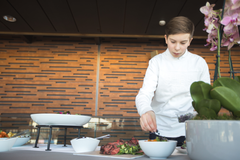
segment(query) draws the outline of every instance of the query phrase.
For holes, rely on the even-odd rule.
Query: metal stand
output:
[[[34,148],[40,148],[37,145],[38,143],[40,132],[41,127],[49,127],[50,129],[49,135],[48,144],[46,151],[51,151],[50,147],[52,136],[52,128],[55,127],[61,128],[65,128],[64,141],[64,147],[66,147],[66,140],[67,128],[78,128],[78,138],[80,138],[80,129],[84,127],[80,126],[77,126],[65,125],[38,125],[36,126],[38,129],[37,135]]]

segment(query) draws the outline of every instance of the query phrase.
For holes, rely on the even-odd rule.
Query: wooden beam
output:
[[[96,44],[99,45],[101,44],[101,38],[97,37],[95,39]]]
[[[91,34],[73,33],[51,33],[33,32],[10,32],[6,31],[8,32],[0,32],[0,35],[24,35],[41,36],[62,36],[79,37],[111,37],[128,38],[162,38],[160,39],[164,38],[164,35],[140,35],[122,34]],[[199,39],[205,39],[208,37],[206,36],[195,36],[192,38]]]
[[[26,43],[31,44],[33,40],[33,36],[29,35],[24,35],[22,36],[21,36],[24,41],[26,41]]]

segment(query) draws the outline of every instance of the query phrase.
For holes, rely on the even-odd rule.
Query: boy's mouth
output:
[[[179,53],[172,53],[177,56],[181,54]]]

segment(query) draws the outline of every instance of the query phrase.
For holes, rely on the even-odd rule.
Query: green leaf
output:
[[[240,111],[240,97],[231,89],[226,87],[220,86],[219,87],[215,87],[210,93],[211,97],[215,99],[218,99],[222,105],[223,107],[232,112]]]
[[[216,118],[217,116],[217,115],[214,110],[210,109],[206,107],[203,107],[199,109],[199,112],[200,116],[212,119],[212,118]]]
[[[240,118],[240,111],[236,111],[232,113],[234,114],[233,115]]]
[[[222,78],[218,78],[213,84],[213,88],[220,86],[226,87],[232,90],[236,93],[239,98],[240,96],[240,83],[237,81],[228,77],[220,77]]]
[[[235,80],[239,82],[240,82],[240,76],[235,76],[234,79]]]
[[[125,147],[124,143],[123,145],[120,146],[121,149],[124,149]]]
[[[199,110],[198,109],[195,101],[192,101],[192,105],[195,110],[195,111],[199,112]]]
[[[206,107],[215,111],[216,114],[218,114],[218,112],[219,112],[221,108],[221,104],[219,100],[215,99],[204,99],[200,101],[197,105],[198,110],[203,107]]]
[[[196,104],[202,100],[203,99],[211,99],[210,95],[210,91],[213,87],[209,84],[202,81],[197,81],[199,82],[193,82],[190,87],[190,92],[193,100]]]

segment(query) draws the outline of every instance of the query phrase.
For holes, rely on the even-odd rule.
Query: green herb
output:
[[[184,141],[183,145],[181,147],[182,149],[186,149],[186,141]]]
[[[123,144],[121,145],[116,146],[121,149],[120,150],[117,154],[117,155],[126,154],[139,155],[143,155],[143,152],[138,152],[142,150],[141,149],[139,145],[131,145],[131,146],[127,144]]]
[[[156,141],[167,142],[169,140],[167,138],[163,137],[159,136],[161,137],[156,137]]]
[[[70,114],[71,115],[70,111],[66,111],[62,112],[57,112],[57,114]],[[77,115],[82,115],[80,114],[74,114]]]

